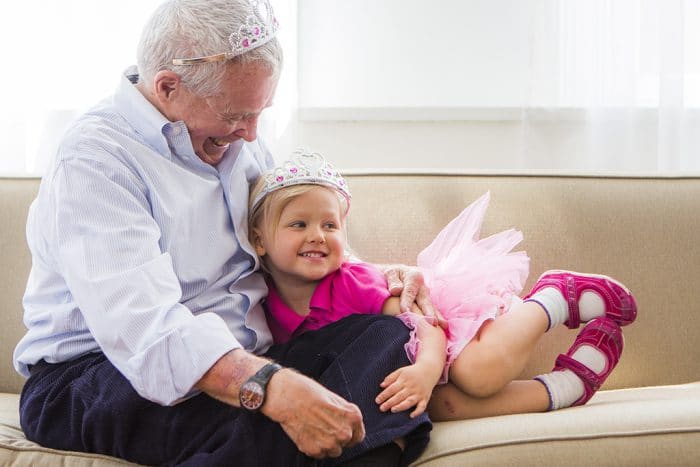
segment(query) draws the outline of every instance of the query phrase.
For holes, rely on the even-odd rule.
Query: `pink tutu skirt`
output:
[[[495,234],[483,239],[479,239],[482,222],[491,197],[488,191],[469,206],[443,229],[428,247],[418,255],[417,264],[423,272],[434,305],[447,321],[447,360],[441,383],[445,383],[450,365],[477,333],[485,321],[493,319],[508,310],[514,301],[520,302],[519,295],[529,274],[529,258],[524,251],[510,252],[523,239],[522,233],[512,229]],[[424,317],[410,313],[404,313],[399,316],[412,330],[406,349],[409,359],[413,362],[421,344],[416,336],[416,320]]]

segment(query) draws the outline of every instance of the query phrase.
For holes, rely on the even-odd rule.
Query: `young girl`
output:
[[[587,403],[618,363],[624,345],[620,328],[636,319],[636,302],[628,290],[610,277],[563,271],[546,271],[523,301],[517,297],[528,275],[529,259],[524,252],[509,252],[523,237],[512,229],[481,240],[477,239],[489,198],[487,192],[451,222],[417,258],[425,277],[433,303],[446,320],[445,330],[418,311],[400,313],[398,299],[390,296],[383,273],[370,264],[352,261],[348,258],[345,225],[351,195],[341,175],[319,154],[298,150],[291,159],[260,177],[250,196],[249,234],[268,279],[269,293],[266,303],[267,320],[276,343],[282,343],[303,332],[320,328],[354,313],[381,313],[398,316],[413,331],[405,349],[412,364],[386,376],[376,400],[382,411],[412,409],[412,418],[427,409],[435,421],[557,409]],[[522,371],[542,334],[562,323],[573,329],[586,322],[569,351],[558,356],[553,371],[528,381],[513,381]]]

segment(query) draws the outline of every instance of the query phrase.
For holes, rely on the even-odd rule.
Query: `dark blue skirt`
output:
[[[280,427],[262,414],[242,411],[202,394],[171,407],[160,406],[139,396],[129,383],[101,353],[87,355],[73,361],[57,364],[40,363],[34,366],[22,392],[20,403],[20,421],[27,438],[47,447],[59,449],[105,454],[148,465],[219,466],[332,466],[403,436],[407,442],[402,462],[407,465],[418,457],[427,444],[432,426],[426,414],[411,420],[407,412],[382,414],[374,400],[384,377],[397,368],[409,364],[403,347],[408,338],[408,330],[397,318],[383,316],[353,315],[320,330],[306,333],[283,345],[273,346],[265,355],[285,366],[291,367],[315,379],[331,390],[359,406],[365,423],[366,438],[360,445],[346,450],[340,458],[316,461],[300,453]]]

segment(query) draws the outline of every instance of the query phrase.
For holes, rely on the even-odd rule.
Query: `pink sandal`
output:
[[[531,292],[522,299],[526,300],[538,291],[547,287],[556,287],[567,300],[569,309],[569,319],[563,324],[572,329],[578,328],[581,323],[578,304],[581,294],[586,291],[594,292],[601,297],[605,305],[605,313],[607,317],[615,321],[618,325],[623,326],[630,324],[636,319],[637,311],[636,301],[628,289],[622,284],[607,276],[577,273],[572,271],[552,270],[542,273]]]
[[[572,404],[572,406],[584,405],[590,399],[606,380],[619,361],[623,349],[624,343],[621,329],[617,323],[611,319],[604,317],[600,317],[591,320],[581,331],[576,338],[572,346],[566,353],[558,355],[553,371],[570,370],[582,379],[584,387],[584,395]],[[597,349],[606,357],[606,365],[600,375],[571,357],[583,345],[588,345]]]

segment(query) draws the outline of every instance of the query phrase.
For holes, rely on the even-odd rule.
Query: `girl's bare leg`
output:
[[[509,383],[500,391],[487,398],[478,398],[467,395],[451,383],[435,387],[427,409],[432,421],[442,421],[457,420],[523,413],[546,412],[549,406],[549,398],[545,386],[537,380],[517,380]]]
[[[547,330],[549,322],[546,312],[537,302],[525,302],[511,308],[508,312],[484,324],[478,334],[467,345],[450,367],[449,380],[463,392],[472,396],[482,398],[495,395],[522,372],[540,338]]]

